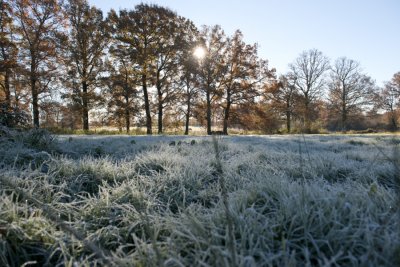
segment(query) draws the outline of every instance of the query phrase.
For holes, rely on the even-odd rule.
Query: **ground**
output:
[[[397,151],[400,142],[395,135],[357,135],[226,136],[213,138],[204,136],[58,136],[4,131],[0,140],[1,181],[0,210],[0,266],[19,266],[23,264],[81,266],[109,265],[122,266],[378,266],[395,266],[400,263],[399,200]],[[215,144],[220,152],[216,159]]]

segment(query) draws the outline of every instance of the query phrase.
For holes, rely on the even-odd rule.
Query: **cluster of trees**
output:
[[[276,110],[280,110],[286,121],[286,130],[290,133],[292,119],[297,117],[301,124],[301,130],[307,133],[312,132],[312,124],[332,130],[346,131],[350,129],[360,129],[368,127],[377,128],[383,128],[394,131],[398,128],[397,123],[399,111],[400,89],[400,72],[394,74],[391,82],[386,82],[384,88],[379,88],[371,77],[363,73],[359,63],[345,57],[339,58],[331,65],[329,59],[316,49],[312,49],[303,53],[289,66],[290,70],[287,74],[280,77],[278,85],[272,92],[272,102]],[[385,118],[379,112],[387,116],[387,123],[383,122]]]
[[[378,88],[370,77],[362,72],[359,63],[347,58],[340,58],[331,65],[328,59],[319,51],[315,49],[303,52],[290,66],[290,72],[277,78],[274,69],[268,66],[268,61],[258,57],[257,44],[247,44],[239,30],[228,37],[220,26],[198,28],[189,20],[166,8],[155,5],[139,4],[132,10],[110,11],[104,18],[102,11],[82,0],[2,0],[0,4],[0,103],[1,123],[9,125],[31,121],[34,126],[73,128],[81,127],[86,130],[95,123],[116,126],[129,132],[132,125],[146,127],[147,134],[151,134],[155,126],[158,133],[163,133],[166,127],[184,127],[185,134],[189,134],[190,124],[205,126],[209,135],[217,125],[227,135],[229,126],[268,132],[278,130],[284,122],[289,133],[295,128],[310,133],[316,124],[332,129],[345,130],[360,127],[361,118],[366,118],[384,110],[392,129],[397,129],[400,73],[395,74],[391,82],[387,83],[384,88]],[[193,52],[200,47],[204,52],[203,57],[196,57]]]

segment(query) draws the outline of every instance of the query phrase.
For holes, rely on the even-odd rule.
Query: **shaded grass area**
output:
[[[400,144],[391,137],[324,136],[224,137],[218,139],[219,163],[216,159],[212,139],[205,137],[133,137],[129,136],[111,137],[57,137],[35,132],[19,132],[3,129],[0,138],[1,175],[12,183],[0,182],[0,266],[18,266],[25,265],[48,266],[230,266],[234,264],[238,266],[395,266],[400,264],[400,245],[397,185],[398,174],[391,160],[393,148]],[[221,174],[223,178],[228,203],[224,203],[221,191]],[[78,233],[78,237],[59,223],[64,223]],[[34,197],[41,205],[27,199],[24,194]],[[233,238],[234,249],[229,244]]]

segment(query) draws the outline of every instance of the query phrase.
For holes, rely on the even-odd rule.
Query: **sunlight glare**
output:
[[[196,58],[200,60],[204,58],[206,53],[205,49],[203,47],[199,46],[197,47],[196,47],[193,53],[193,54]]]

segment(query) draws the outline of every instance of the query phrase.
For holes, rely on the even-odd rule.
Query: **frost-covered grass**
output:
[[[101,266],[105,265],[126,266],[398,266],[400,262],[400,245],[398,172],[395,168],[393,153],[399,146],[399,140],[390,136],[237,136],[217,138],[222,172],[215,157],[213,142],[210,137],[156,136],[60,136],[54,141],[47,135],[39,146],[32,142],[32,133],[2,133],[0,140],[1,177],[0,188],[0,266],[42,265],[53,266]],[[220,179],[224,179],[228,200],[228,215],[224,207]],[[234,249],[229,248],[228,224],[232,225]],[[71,229],[80,235],[75,236]]]

